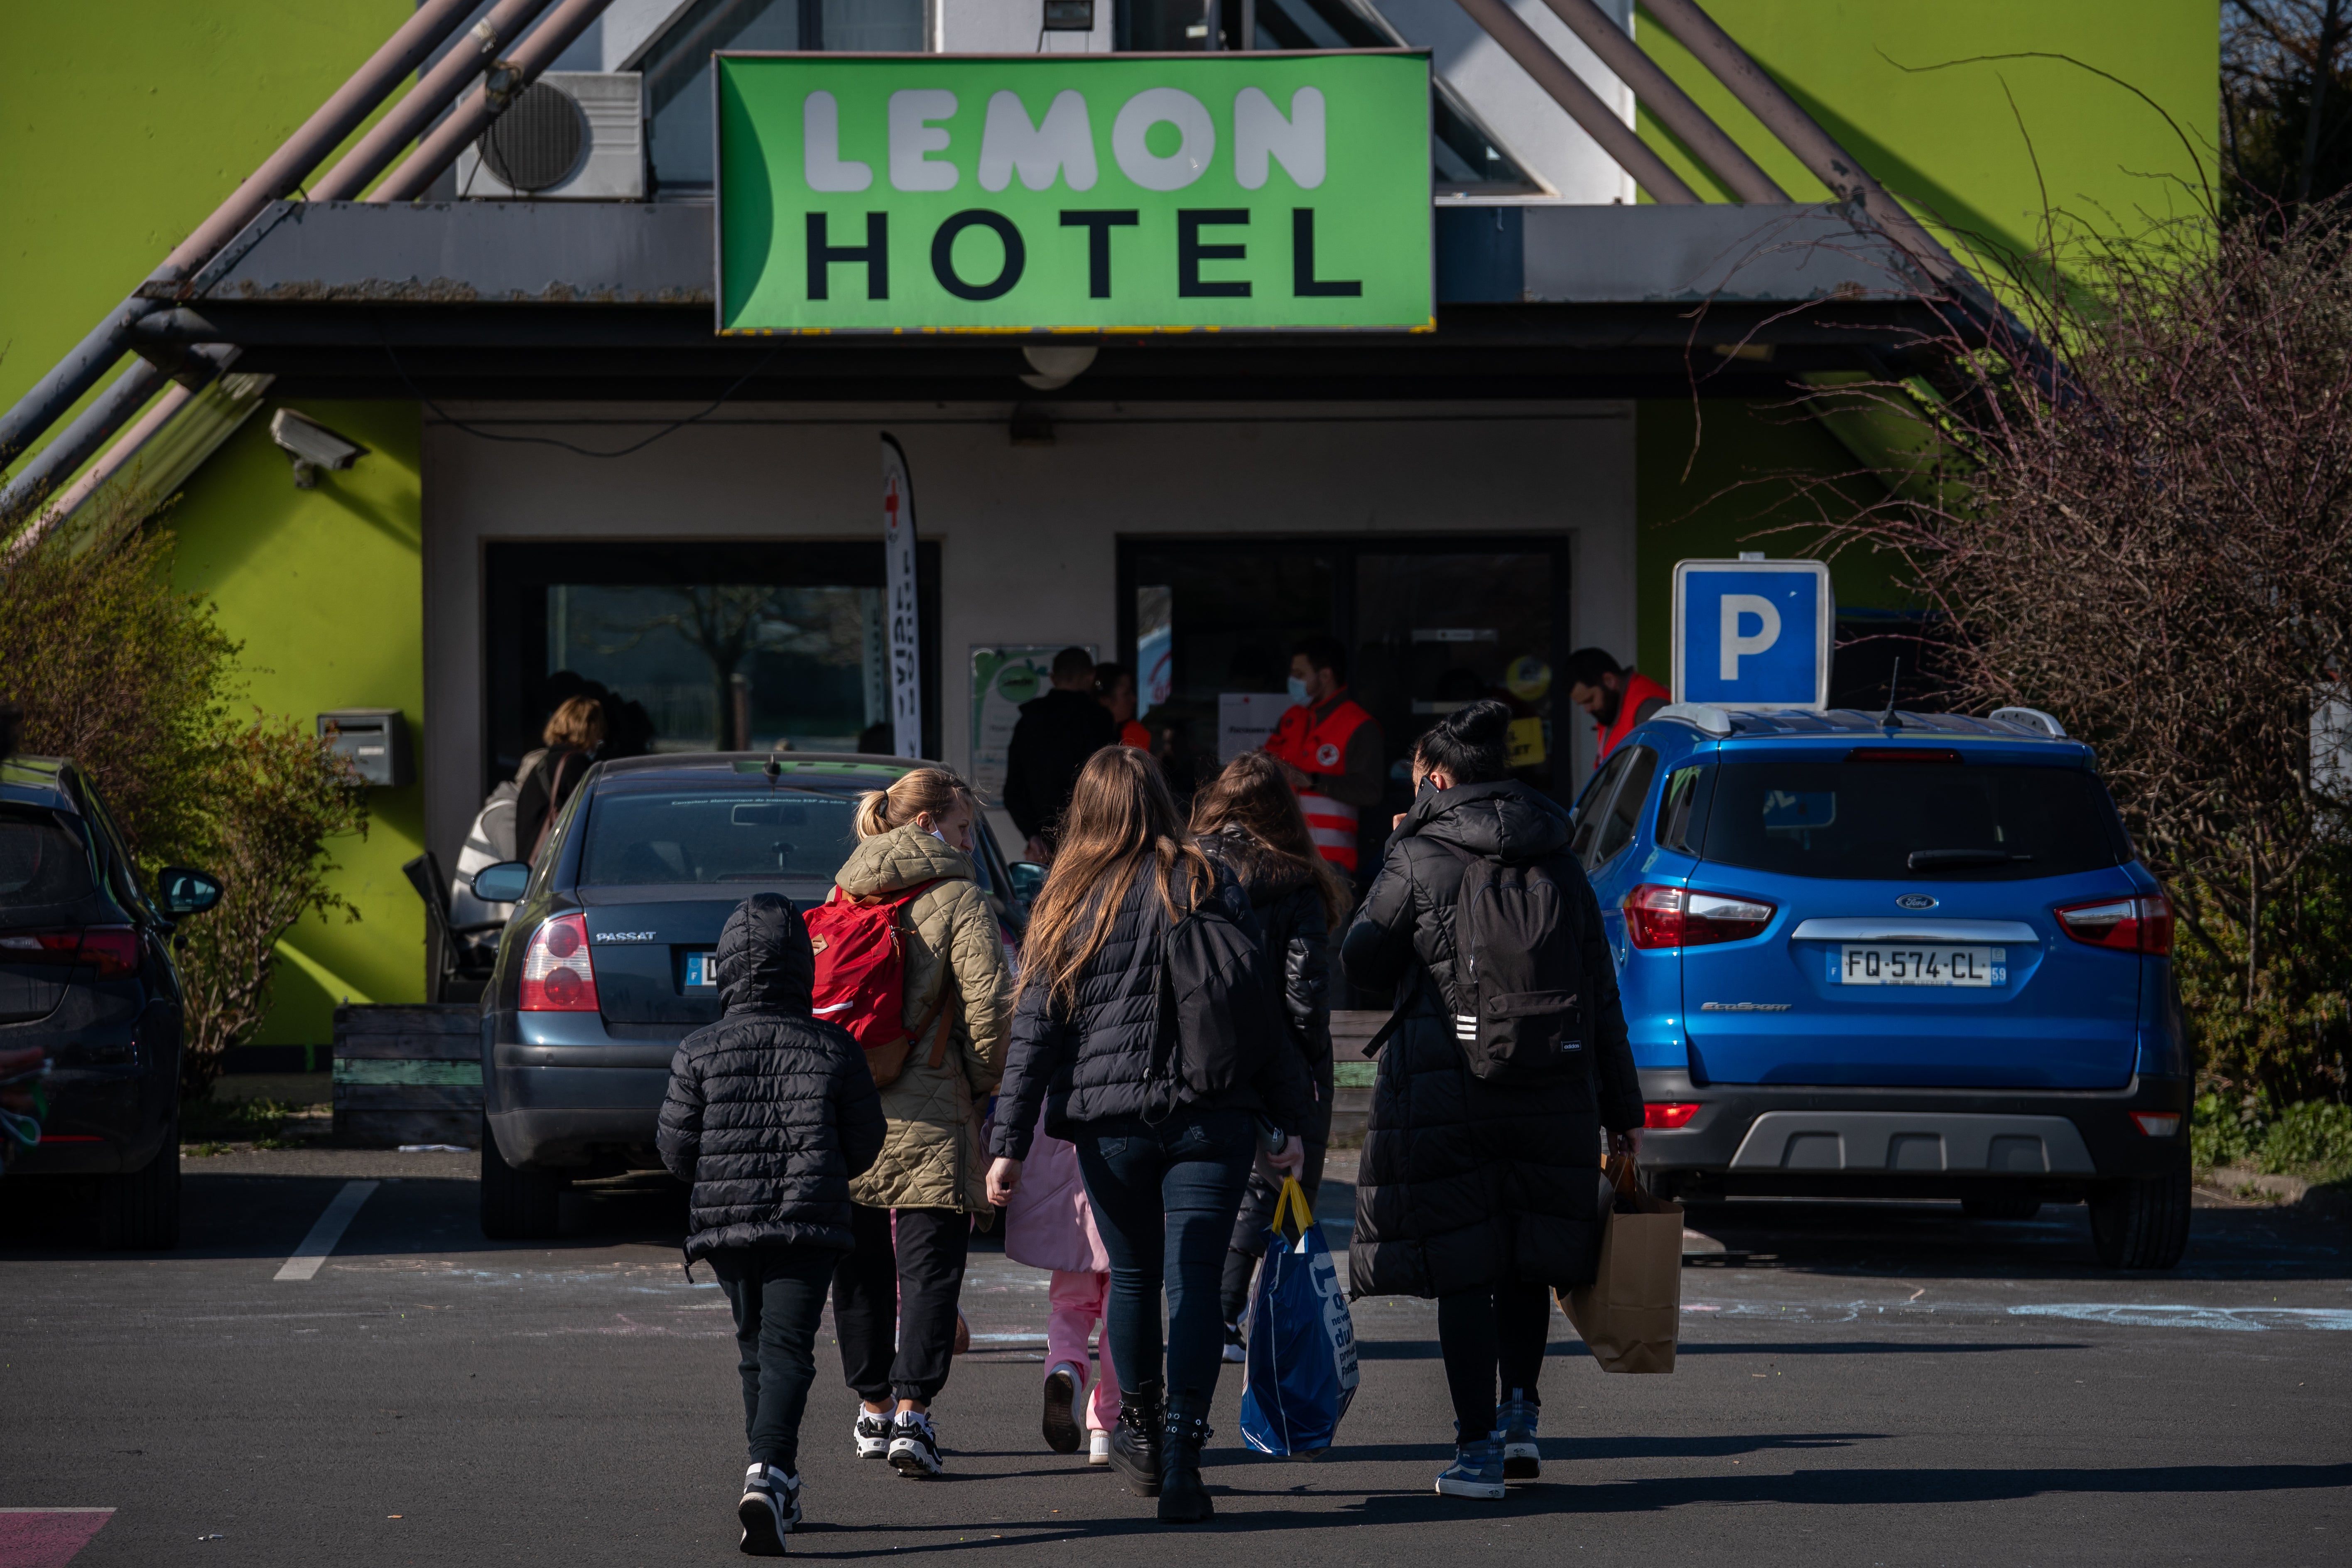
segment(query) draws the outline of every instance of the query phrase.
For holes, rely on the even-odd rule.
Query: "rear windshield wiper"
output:
[[[1907,856],[1907,868],[1914,871],[1939,868],[1958,868],[2011,864],[2032,861],[2034,856],[1995,849],[1973,848],[1913,850]]]

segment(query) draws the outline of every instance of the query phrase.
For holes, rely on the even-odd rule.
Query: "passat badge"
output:
[[[1898,897],[1895,900],[1899,908],[1914,911],[1929,910],[1937,907],[1939,900],[1933,896],[1922,893],[1908,893]]]

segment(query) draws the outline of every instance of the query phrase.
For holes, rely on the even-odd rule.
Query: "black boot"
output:
[[[1210,1432],[1204,1414],[1171,1405],[1164,1431],[1158,1517],[1161,1522],[1190,1523],[1213,1518],[1213,1505],[1201,1477],[1200,1459],[1202,1447]]]
[[[1160,1495],[1162,1467],[1161,1428],[1163,1384],[1156,1382],[1123,1391],[1119,1423],[1111,1435],[1110,1458],[1112,1466],[1139,1496],[1149,1498]]]

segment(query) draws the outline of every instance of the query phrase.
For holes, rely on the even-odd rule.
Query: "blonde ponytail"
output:
[[[960,800],[971,798],[971,789],[953,773],[939,767],[920,767],[903,774],[885,790],[868,791],[859,798],[853,823],[859,839],[874,837],[908,824],[926,813],[937,823],[952,813]]]

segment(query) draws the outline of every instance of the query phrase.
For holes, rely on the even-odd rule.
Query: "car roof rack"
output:
[[[2053,739],[2068,739],[2067,732],[2056,718],[2045,711],[2021,706],[2011,706],[1995,710],[1989,717],[1992,721],[2002,721],[2038,731]]]
[[[1895,711],[1891,727],[1885,713],[1850,709],[1752,709],[1687,701],[1661,707],[1651,718],[1685,724],[1716,740],[1735,736],[1884,735],[1892,730],[1926,736],[2013,737],[2024,733],[2039,739],[2071,740],[2056,718],[2037,710],[2004,707],[1985,719],[1963,714]]]

